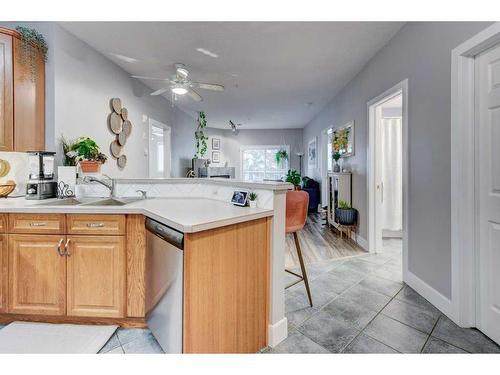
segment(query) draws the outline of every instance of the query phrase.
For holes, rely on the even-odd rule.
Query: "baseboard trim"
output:
[[[439,292],[417,276],[413,273],[408,270],[404,273],[404,282],[426,299],[432,304],[436,307],[444,314],[453,321],[456,322],[456,316],[454,306],[451,300]]]
[[[274,347],[287,338],[288,334],[288,327],[287,318],[285,317],[273,325],[271,324],[268,325],[268,347]]]

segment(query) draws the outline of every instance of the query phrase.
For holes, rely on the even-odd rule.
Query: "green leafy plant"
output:
[[[350,204],[347,201],[343,200],[339,200],[338,204],[338,208],[343,209],[350,209],[352,208]]]
[[[338,151],[336,153],[335,151],[332,155],[332,159],[336,162],[338,162],[339,158],[340,160],[341,155]]]
[[[286,178],[286,182],[292,183],[294,186],[298,186],[300,184],[301,180],[301,176],[299,172],[295,170],[288,170]]]
[[[283,161],[288,160],[288,154],[286,150],[285,149],[281,149],[276,152],[275,157],[277,164],[280,165]]]
[[[100,152],[100,148],[95,141],[88,137],[81,137],[75,140],[69,140],[62,136],[61,137],[61,142],[63,150],[64,157],[63,162],[64,166],[76,166],[77,163],[82,160],[97,161],[103,164],[107,161],[107,156]]]
[[[206,155],[208,148],[207,144],[208,138],[203,131],[207,124],[206,116],[204,112],[199,112],[198,121],[198,126],[195,132],[196,150],[194,158],[202,158]]]
[[[48,54],[48,46],[42,34],[41,34],[34,29],[20,26],[15,29],[19,32],[21,39],[21,52],[19,55],[19,60],[22,66],[29,67],[30,77],[32,81],[36,81],[37,63],[37,56],[39,51],[41,51],[44,62],[47,62]]]
[[[254,192],[250,192],[248,196],[248,198],[250,201],[254,201],[256,200],[258,195],[256,195],[258,194]]]

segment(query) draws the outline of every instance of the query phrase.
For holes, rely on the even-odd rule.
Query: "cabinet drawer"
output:
[[[98,214],[94,215],[72,214],[67,216],[67,226],[69,234],[92,234],[115,235],[124,235],[126,222],[125,215],[102,215]]]
[[[6,233],[7,229],[7,214],[0,214],[0,233]]]
[[[37,233],[44,234],[63,234],[65,231],[65,214],[9,214],[8,223],[8,233],[20,233],[33,234]]]

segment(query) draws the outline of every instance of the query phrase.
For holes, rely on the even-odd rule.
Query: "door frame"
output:
[[[367,181],[368,203],[368,248],[371,253],[376,252],[376,232],[375,228],[377,217],[375,196],[376,182],[375,169],[376,161],[375,136],[376,132],[375,127],[375,107],[385,101],[392,96],[402,94],[402,169],[402,185],[403,189],[402,196],[402,209],[403,213],[402,224],[402,247],[403,269],[403,279],[406,280],[408,272],[408,239],[409,233],[408,229],[409,223],[408,207],[409,187],[409,161],[408,138],[408,79],[405,79],[371,100],[367,104],[368,141],[367,146]]]
[[[164,162],[168,162],[168,175],[162,178],[170,178],[171,176],[172,166],[171,162],[172,156],[171,143],[171,128],[170,126],[152,118],[149,118],[148,129],[148,178],[151,178],[151,172],[150,159],[152,144],[151,146],[152,130],[152,126],[164,128],[164,135],[168,135],[166,142],[166,146],[168,146],[168,153],[164,157]]]
[[[497,22],[479,33],[452,50],[451,57],[451,254],[452,280],[452,308],[456,323],[463,327],[475,327],[477,323],[478,311],[479,306],[476,300],[477,276],[476,268],[477,262],[476,235],[475,230],[476,215],[470,213],[476,213],[475,172],[475,159],[469,155],[475,155],[475,103],[474,99],[475,81],[475,57],[479,54],[500,42],[500,22]]]

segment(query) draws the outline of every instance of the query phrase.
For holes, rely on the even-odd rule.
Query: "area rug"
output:
[[[37,354],[41,353],[64,354],[96,354],[107,342],[119,326],[113,325],[104,326],[92,325],[54,324],[42,323],[20,322],[13,322],[0,330],[0,353],[22,353],[26,354],[30,353]]]

